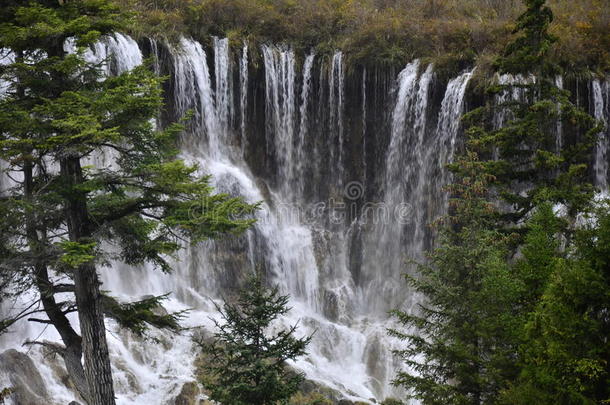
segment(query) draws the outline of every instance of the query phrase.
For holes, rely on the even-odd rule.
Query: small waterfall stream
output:
[[[218,191],[242,196],[250,202],[263,201],[256,225],[243,236],[185,247],[178,257],[172,275],[116,264],[100,270],[104,286],[120,299],[131,300],[147,295],[173,292],[165,307],[172,312],[192,308],[185,325],[212,328],[211,318],[218,318],[214,305],[243,281],[244,275],[260,267],[291,299],[292,312],[281,322],[287,325],[300,321],[300,334],[314,333],[308,355],[293,364],[311,379],[349,398],[366,401],[401,394],[390,384],[398,366],[390,351],[398,344],[386,335],[388,309],[413,307],[420,299],[407,289],[401,274],[414,269],[404,263],[407,258],[422,259],[423,251],[432,245],[433,233],[427,224],[446,210],[447,199],[441,188],[451,180],[445,165],[451,162],[460,145],[460,123],[472,70],[443,83],[435,76],[434,67],[414,60],[397,75],[372,69],[348,70],[343,52],[321,55],[309,52],[302,58],[286,45],[261,45],[262,67],[253,66],[259,50],[245,43],[237,50],[231,49],[228,39],[213,38],[209,51],[193,39],[183,38],[175,46],[154,41],[150,47],[157,72],[169,72],[172,94],[167,94],[171,116],[180,117],[192,111],[192,118],[180,141],[182,158],[201,167],[201,174],[210,174]],[[188,334],[173,337],[163,332],[153,331],[160,344],[143,343],[108,320],[109,340],[119,404],[170,404],[185,382],[193,380],[195,352]],[[144,57],[137,43],[127,36],[117,34],[98,43],[86,58],[102,63],[106,74],[118,74],[141,64]],[[59,382],[54,370],[59,366],[43,359],[43,353],[34,349],[29,354],[36,359],[55,403],[68,404],[75,396]],[[0,348],[19,347],[25,339],[38,337],[58,342],[58,335],[51,329],[25,322],[11,334],[0,337]],[[592,82],[592,108],[597,118],[608,120],[608,82]],[[595,173],[598,184],[607,187],[607,161],[608,135],[607,131],[595,151]],[[112,164],[112,155],[95,156],[93,164],[103,168]],[[501,113],[495,118],[498,126],[508,118]],[[499,77],[504,82],[523,78]],[[254,77],[256,69],[264,69],[264,73]],[[519,94],[502,95],[504,101]]]
[[[608,170],[609,166],[608,161],[608,149],[610,144],[609,140],[608,117],[608,111],[610,108],[608,101],[610,92],[608,86],[608,82],[602,83],[596,79],[591,82],[591,89],[593,108],[593,114],[596,119],[603,123],[605,127],[599,137],[596,147],[593,167],[596,185],[604,192],[608,192]]]

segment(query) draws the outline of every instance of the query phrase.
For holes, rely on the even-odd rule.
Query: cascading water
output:
[[[433,240],[427,224],[446,209],[446,198],[440,189],[451,180],[444,166],[453,159],[458,143],[466,90],[473,72],[466,72],[450,81],[436,100],[434,91],[442,86],[435,77],[433,66],[414,61],[400,73],[393,92],[384,92],[382,76],[376,71],[363,69],[360,86],[352,86],[361,99],[353,103],[343,54],[339,51],[329,56],[308,54],[301,65],[294,51],[285,46],[262,45],[265,83],[258,88],[252,77],[256,50],[244,43],[239,58],[234,58],[227,39],[213,38],[213,55],[192,39],[181,38],[178,45],[151,44],[153,57],[166,49],[169,57],[156,57],[155,70],[170,73],[172,116],[181,117],[191,110],[193,115],[181,140],[182,158],[200,165],[203,174],[210,174],[218,191],[242,196],[250,202],[263,201],[256,225],[242,237],[188,246],[177,258],[172,275],[117,264],[100,270],[104,287],[122,300],[140,299],[143,295],[173,293],[165,306],[170,312],[193,308],[184,326],[203,326],[208,332],[213,327],[209,317],[218,318],[214,304],[243,280],[243,275],[260,267],[291,299],[292,310],[283,322],[290,325],[300,319],[300,334],[314,334],[308,355],[294,363],[310,379],[347,397],[366,401],[370,398],[383,399],[398,393],[390,384],[399,365],[390,352],[398,344],[387,336],[387,310],[399,307],[410,310],[418,300],[407,288],[400,274],[411,269],[404,265],[404,256],[420,259]],[[170,404],[185,382],[193,380],[195,351],[188,335],[173,336],[157,330],[152,332],[162,345],[143,343],[108,320],[109,342],[119,404]],[[97,44],[87,57],[102,63],[107,74],[118,74],[142,63],[142,54],[131,38],[118,34]],[[65,404],[74,399],[74,394],[60,382],[56,370],[62,366],[43,359],[43,353],[33,348],[29,354],[37,360],[53,402]],[[0,338],[0,348],[19,347],[25,339],[38,337],[58,342],[55,331],[24,322],[14,334]],[[380,190],[369,190],[379,203],[362,202],[363,192],[340,196],[343,183],[350,178],[347,166],[360,168],[367,185],[380,184]],[[609,87],[600,83],[592,89],[596,115],[607,116]],[[245,159],[245,155],[259,157],[263,149],[267,165],[263,170]],[[351,206],[362,203],[355,215],[332,216]],[[94,161],[95,167],[107,167],[113,158],[107,156]],[[213,69],[208,69],[208,53],[213,56]],[[362,137],[361,147],[349,144]],[[606,156],[596,156],[600,168]],[[331,201],[323,201],[327,187]],[[319,188],[316,180],[328,186]]]
[[[332,62],[330,68],[329,93],[330,124],[331,132],[329,139],[330,143],[330,149],[333,153],[330,158],[334,160],[336,170],[336,177],[338,180],[338,186],[341,187],[342,183],[343,168],[344,130],[344,104],[345,74],[343,62],[343,52],[335,52],[332,58]]]
[[[563,129],[562,120],[558,118],[556,128],[556,150],[558,155],[563,148]],[[563,90],[564,85],[563,76],[557,75],[555,79],[555,85],[559,90]],[[562,107],[558,106],[558,114],[561,114],[561,108]]]
[[[224,138],[221,142],[227,144],[227,135],[232,124],[233,116],[233,108],[232,65],[230,62],[230,54],[228,38],[222,39],[215,37],[213,38],[214,50],[215,82],[215,103],[218,121],[218,129]]]
[[[315,54],[311,53],[306,57],[303,68],[303,72],[301,96],[301,103],[299,111],[300,115],[300,122],[296,147],[297,152],[295,161],[293,162],[294,168],[293,177],[296,184],[296,197],[302,199],[304,191],[305,167],[306,156],[305,156],[308,121],[309,116],[308,112],[312,81],[312,72]]]
[[[594,166],[593,167],[596,185],[604,192],[608,192],[608,151],[609,145],[608,132],[608,123],[607,119],[608,115],[608,83],[602,83],[597,79],[592,81],[591,85],[592,89],[591,93],[593,101],[593,116],[605,126],[599,136],[595,150]]]
[[[295,129],[295,101],[296,65],[294,52],[290,48],[265,45],[262,48],[265,66],[266,106],[268,142],[267,151],[274,151],[277,162],[278,180],[281,184],[288,186],[293,183],[294,176],[292,163],[296,158],[295,141],[294,137]]]
[[[242,151],[242,157],[247,145],[246,133],[247,119],[247,110],[246,112],[247,105],[249,76],[248,73],[248,44],[244,42],[242,50],[242,55],[240,63],[240,128],[241,136],[240,143]]]
[[[197,141],[199,145],[205,145],[198,140],[207,137],[207,153],[211,156],[221,156],[221,147],[225,146],[217,141],[220,133],[214,101],[214,93],[212,89],[206,55],[200,44],[190,39],[181,38],[179,47],[173,49],[174,65],[174,76],[182,79],[175,81],[176,85],[174,97],[177,111],[184,115],[188,111],[194,111],[193,128],[197,129]],[[198,99],[187,97],[194,88],[197,92]]]

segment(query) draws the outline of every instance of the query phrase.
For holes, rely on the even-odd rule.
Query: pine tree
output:
[[[291,309],[287,306],[289,297],[280,295],[277,287],[269,289],[265,287],[261,276],[258,274],[249,278],[244,289],[240,290],[235,304],[225,303],[223,309],[219,308],[224,323],[216,322],[217,331],[212,343],[199,342],[209,360],[206,369],[209,374],[203,381],[204,386],[211,391],[210,398],[226,405],[260,405],[285,404],[297,391],[304,376],[286,368],[286,361],[295,359],[305,354],[311,337],[295,338],[297,325],[274,333],[271,329],[278,317],[286,314]]]
[[[559,68],[551,62],[550,51],[557,39],[547,31],[553,18],[552,10],[545,6],[545,0],[525,0],[526,10],[518,19],[515,29],[516,39],[507,46],[504,55],[495,62],[498,73],[513,75],[513,82],[492,85],[487,90],[488,100],[484,106],[469,113],[464,118],[467,128],[469,148],[476,151],[485,162],[485,170],[495,178],[494,189],[512,207],[506,214],[506,221],[515,223],[526,217],[531,210],[542,201],[563,204],[572,219],[590,203],[593,191],[587,167],[595,140],[601,129],[592,117],[569,100],[569,92],[559,89],[555,83]],[[496,104],[494,97],[500,94],[510,94],[516,89],[522,94],[517,100],[508,96],[506,101]],[[502,112],[510,119],[498,128],[494,126],[494,116]],[[562,141],[558,143],[558,122],[562,128]]]
[[[257,208],[225,195],[215,195],[206,177],[197,175],[198,168],[189,166],[176,158],[175,138],[181,128],[174,126],[158,132],[151,122],[162,106],[161,81],[144,66],[116,77],[104,77],[99,66],[86,60],[83,55],[85,49],[101,38],[125,27],[128,20],[110,0],[59,1],[41,0],[25,2],[8,0],[0,14],[0,49],[12,51],[14,62],[0,66],[0,79],[8,83],[7,93],[0,99],[0,157],[7,165],[5,170],[16,182],[0,192],[0,227],[2,280],[6,287],[19,283],[21,290],[31,287],[38,289],[43,310],[47,318],[32,321],[53,324],[65,345],[55,348],[63,357],[72,380],[84,399],[91,405],[109,405],[115,402],[104,322],[104,313],[117,316],[124,324],[140,330],[144,322],[174,324],[175,318],[151,318],[151,308],[158,303],[159,297],[123,306],[109,304],[100,291],[98,269],[112,261],[120,261],[130,265],[151,263],[163,271],[171,271],[167,258],[178,249],[185,238],[196,241],[246,229],[253,221],[246,216]],[[110,167],[91,167],[90,157],[103,152],[114,154],[116,164]],[[65,315],[78,311],[81,335],[77,333]],[[74,293],[75,302],[56,300],[56,294]],[[65,43],[71,37],[78,50],[73,53],[66,52]],[[23,318],[42,311],[32,308],[17,316]],[[17,319],[10,319],[3,326],[9,326]],[[62,276],[71,282],[57,282]]]
[[[608,316],[610,305],[610,206],[605,202],[589,214],[586,222],[578,228],[572,243],[561,252],[549,256],[550,249],[540,249],[540,230],[531,227],[524,249],[530,249],[531,253],[522,259],[529,267],[539,269],[547,278],[538,300],[531,306],[523,330],[523,342],[520,347],[520,361],[522,370],[519,377],[504,394],[501,403],[510,404],[554,403],[564,405],[590,405],[604,403],[610,399],[610,320]],[[549,212],[543,214],[547,219],[555,215]]]
[[[513,275],[507,261],[510,239],[492,227],[498,212],[488,200],[488,184],[493,179],[484,173],[482,165],[474,153],[469,153],[456,162],[462,170],[461,175],[448,189],[454,197],[450,200],[451,213],[441,221],[438,246],[429,255],[427,264],[419,266],[418,277],[408,277],[409,284],[426,298],[414,314],[397,310],[392,313],[404,328],[390,330],[390,334],[406,342],[406,348],[395,353],[406,362],[407,369],[399,373],[393,384],[408,388],[411,397],[419,399],[424,403],[441,405],[494,403],[507,381],[516,376],[517,370],[512,358],[518,337],[519,314],[515,310],[524,287]]]
[[[391,334],[410,343],[408,348],[398,352],[410,369],[399,374],[395,383],[410,389],[411,395],[428,404],[525,404],[538,403],[583,404],[584,392],[596,391],[595,399],[608,399],[601,388],[607,381],[607,344],[602,337],[607,331],[607,297],[604,293],[604,278],[572,260],[584,250],[571,248],[580,233],[577,219],[590,210],[594,188],[589,182],[587,165],[596,134],[601,131],[594,119],[569,101],[569,94],[555,86],[555,76],[559,71],[550,61],[549,51],[556,39],[547,32],[553,15],[543,0],[525,0],[526,10],[518,20],[515,31],[516,37],[496,63],[499,73],[517,75],[516,82],[491,86],[486,104],[465,116],[468,138],[466,155],[451,165],[457,181],[449,190],[454,196],[450,221],[441,227],[439,245],[430,253],[429,263],[420,267],[420,276],[410,279],[411,285],[425,297],[418,314],[394,312],[406,330],[392,330]],[[493,96],[516,89],[521,91],[523,97],[496,105]],[[508,120],[498,127],[493,117],[501,111],[507,112]],[[564,139],[557,143],[557,122],[562,124]],[[497,202],[499,197],[509,205],[508,209]],[[554,212],[557,206],[561,207],[561,215]]]

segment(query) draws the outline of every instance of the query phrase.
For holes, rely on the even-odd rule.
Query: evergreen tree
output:
[[[311,337],[295,338],[297,325],[277,332],[272,331],[273,324],[279,316],[284,315],[291,309],[287,306],[289,297],[280,295],[277,287],[269,289],[264,286],[262,277],[258,274],[249,278],[244,289],[240,290],[235,304],[225,303],[223,309],[219,309],[224,323],[216,322],[217,331],[212,343],[199,342],[210,360],[205,369],[211,374],[202,382],[211,393],[210,398],[226,405],[260,405],[285,404],[296,392],[303,379],[302,375],[286,369],[286,361],[295,359],[305,354]]]
[[[595,137],[601,129],[594,119],[569,101],[569,94],[556,86],[555,79],[558,69],[550,62],[549,51],[556,39],[547,32],[553,15],[543,0],[525,0],[526,10],[516,23],[516,38],[496,64],[499,72],[514,75],[514,82],[490,87],[488,103],[465,116],[468,138],[466,155],[451,165],[457,181],[449,190],[454,196],[450,223],[442,226],[438,247],[431,252],[428,265],[420,266],[420,277],[410,279],[412,286],[425,296],[418,314],[394,313],[408,331],[392,330],[391,334],[408,342],[410,346],[399,353],[411,369],[399,374],[395,383],[409,388],[412,395],[427,404],[559,403],[564,404],[586,403],[583,392],[597,391],[594,397],[605,399],[599,388],[607,381],[607,337],[607,315],[608,310],[602,275],[572,259],[586,250],[575,247],[573,239],[581,235],[577,219],[590,209],[594,189],[589,181],[587,165]],[[496,104],[493,97],[504,92],[510,94],[516,87],[523,97]],[[509,118],[499,127],[494,117],[501,111]],[[509,205],[498,209],[498,196]],[[558,121],[564,136],[558,141]],[[560,215],[553,210],[561,206]]]
[[[521,321],[515,309],[523,290],[523,285],[513,275],[507,261],[510,239],[492,228],[497,214],[493,205],[488,202],[488,184],[492,179],[482,171],[483,162],[478,161],[474,153],[469,153],[456,162],[462,170],[461,175],[449,189],[454,197],[450,200],[451,214],[443,219],[439,231],[439,246],[428,255],[429,263],[419,266],[418,277],[407,277],[411,286],[426,298],[414,315],[398,310],[392,313],[402,325],[404,330],[390,329],[390,335],[406,341],[407,348],[396,352],[409,368],[399,373],[393,383],[408,388],[411,397],[419,399],[424,403],[441,405],[494,403],[507,381],[515,377],[518,372],[511,356],[515,351],[518,328]]]
[[[595,140],[601,129],[592,117],[569,100],[569,92],[559,89],[556,84],[556,76],[560,71],[551,61],[549,51],[557,39],[547,32],[554,16],[543,0],[525,0],[526,10],[518,19],[515,31],[516,39],[507,46],[505,54],[495,62],[499,73],[512,75],[512,82],[490,86],[487,90],[488,100],[484,106],[466,114],[465,119],[470,148],[478,152],[480,157],[485,160],[484,170],[496,178],[493,185],[497,192],[511,207],[505,218],[509,223],[517,223],[543,200],[564,205],[572,219],[589,204],[593,192],[587,167]],[[502,113],[509,118],[502,126],[495,127],[495,115]],[[509,95],[504,102],[496,104],[494,96],[502,94]],[[515,89],[521,94],[516,100],[510,96]],[[562,134],[558,133],[558,124],[561,124]]]
[[[0,48],[12,52],[14,62],[0,66],[0,79],[9,85],[0,102],[0,159],[6,162],[5,172],[15,179],[14,184],[0,192],[0,229],[2,282],[9,287],[18,281],[22,290],[33,286],[38,289],[43,310],[47,318],[33,321],[53,324],[65,345],[55,348],[63,357],[72,380],[84,399],[91,405],[110,405],[115,403],[104,322],[104,312],[118,316],[123,324],[141,330],[144,321],[175,326],[175,317],[160,319],[151,316],[151,308],[159,302],[160,297],[123,306],[115,302],[105,306],[97,270],[114,260],[135,266],[147,262],[165,271],[171,270],[166,258],[180,247],[181,239],[188,238],[197,241],[230,232],[241,232],[253,222],[247,217],[256,207],[225,195],[214,195],[206,177],[199,177],[196,167],[188,166],[176,158],[175,138],[181,128],[172,125],[166,131],[156,131],[151,121],[161,108],[162,98],[159,80],[144,66],[116,77],[103,77],[100,66],[85,60],[84,50],[105,35],[124,28],[128,20],[110,0],[83,0],[77,1],[33,0],[28,2],[8,0],[0,14]],[[91,157],[104,152],[115,156],[115,164],[108,167],[91,167]],[[81,336],[76,332],[66,315],[78,311]],[[74,293],[75,300],[57,301],[56,293]],[[66,52],[65,44],[71,37],[78,51]],[[36,307],[17,315],[24,318],[40,311]],[[10,319],[3,326],[9,326],[16,319]]]
[[[610,311],[610,208],[605,202],[594,211],[586,223],[577,229],[573,244],[567,246],[565,254],[548,255],[549,249],[541,249],[540,239],[532,235],[540,232],[532,228],[528,235],[529,242],[523,247],[532,253],[521,261],[547,275],[547,280],[538,300],[531,309],[523,329],[523,342],[520,348],[520,354],[522,371],[519,377],[504,394],[502,403],[509,404],[555,403],[565,405],[590,405],[608,402],[610,395],[610,319],[607,315]],[[552,214],[546,212],[545,216],[550,219]],[[550,273],[543,270],[550,269]]]

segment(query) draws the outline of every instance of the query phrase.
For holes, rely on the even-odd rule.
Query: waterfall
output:
[[[384,218],[376,223],[366,245],[367,276],[363,286],[363,301],[368,310],[381,314],[403,302],[405,296],[404,285],[400,280],[404,267],[404,254],[413,254],[424,238],[423,234],[409,242],[404,239],[406,234],[414,235],[419,227],[425,227],[425,223],[419,223],[419,218],[412,216],[418,210],[427,211],[426,207],[429,203],[428,199],[417,200],[413,191],[429,180],[418,176],[424,169],[424,163],[432,163],[422,161],[422,156],[425,152],[426,113],[430,86],[433,76],[433,66],[429,65],[423,74],[419,75],[420,61],[416,60],[405,67],[398,76],[395,103],[391,118],[390,142],[386,158],[383,186],[384,192],[382,207]]]
[[[409,164],[402,159],[405,155],[404,146],[407,140],[406,131],[408,127],[406,124],[409,117],[413,101],[417,94],[414,90],[417,84],[417,78],[420,62],[417,60],[409,65],[398,75],[398,88],[397,99],[392,116],[391,137],[386,165],[387,170],[385,184],[386,201],[396,201],[396,197],[401,198],[403,193],[401,187],[395,187],[393,185],[402,184],[403,172],[404,168],[403,164]]]
[[[426,113],[428,109],[430,86],[434,78],[433,71],[433,65],[429,65],[420,79],[419,87],[414,108],[415,120],[413,128],[416,135],[416,142],[415,146],[412,150],[410,160],[414,162],[408,173],[409,177],[416,177],[416,173],[419,173],[415,187],[411,187],[410,196],[410,201],[406,207],[409,211],[410,219],[409,229],[411,233],[411,239],[406,248],[407,251],[410,256],[419,260],[423,259],[423,253],[426,246],[426,237],[428,233],[428,222],[431,218],[422,215],[430,210],[426,208],[430,203],[430,194],[427,195],[422,192],[428,179],[426,172],[425,167],[431,163],[425,152],[431,148],[425,144],[427,127],[427,118]],[[432,191],[438,192],[441,190],[434,190]]]
[[[207,63],[206,54],[200,44],[190,39],[181,38],[179,48],[174,49],[174,62],[175,92],[174,97],[177,111],[183,116],[188,110],[194,110],[195,116],[193,129],[200,138],[203,132],[207,136],[208,154],[215,157],[221,156],[222,145],[219,140],[220,131],[214,103],[214,97]],[[198,98],[186,97],[193,88],[197,91]]]
[[[306,58],[303,67],[303,71],[301,95],[301,103],[299,111],[300,117],[300,122],[297,142],[296,145],[297,152],[296,157],[296,161],[291,163],[296,165],[294,176],[296,181],[297,197],[303,198],[305,179],[305,164],[306,158],[305,154],[306,142],[306,137],[308,129],[308,114],[309,104],[312,82],[312,70],[315,57],[315,53],[311,52]]]
[[[296,158],[295,141],[294,137],[295,127],[295,110],[296,106],[295,91],[295,81],[296,77],[295,68],[295,54],[290,48],[265,45],[262,48],[264,57],[265,73],[267,126],[268,130],[267,136],[273,139],[266,141],[272,145],[268,150],[273,150],[277,160],[278,181],[284,186],[284,192],[289,193],[294,181],[294,167],[293,163]]]
[[[593,114],[596,119],[604,124],[604,129],[598,136],[598,138],[595,150],[594,166],[595,184],[603,191],[608,191],[608,146],[609,148],[608,132],[606,116],[606,110],[608,107],[605,102],[604,93],[603,84],[598,80],[596,79],[591,82],[593,105]]]
[[[362,131],[361,129],[362,137],[362,156],[361,156],[363,167],[363,181],[366,186],[367,184],[367,143],[366,139],[367,133],[367,70],[365,66],[362,73],[362,104],[361,113]]]
[[[107,48],[106,55],[111,58],[111,69],[112,73],[117,74],[130,70],[137,66],[141,65],[143,61],[142,54],[137,43],[131,38],[120,33],[116,33],[107,37],[105,42]]]
[[[13,52],[9,50],[4,48],[0,48],[0,65],[6,65],[10,64],[14,62],[15,56]],[[0,79],[0,96],[4,96],[9,89],[11,84],[10,81],[4,79]]]
[[[1,159],[0,160],[0,196],[6,190],[13,185],[13,183],[9,176],[9,173],[6,172],[8,168],[7,162]],[[0,47],[0,65],[7,65],[13,63],[15,59],[14,53],[9,50]],[[4,97],[11,88],[11,82],[3,78],[0,78],[0,100]]]
[[[464,99],[467,87],[474,71],[470,71],[462,74],[448,83],[439,114],[433,144],[428,146],[425,155],[425,161],[434,163],[427,163],[426,169],[420,172],[424,175],[420,177],[420,186],[414,194],[419,199],[435,196],[434,201],[428,210],[428,214],[425,220],[421,219],[417,222],[420,228],[425,224],[429,224],[446,211],[448,198],[448,194],[443,191],[443,187],[450,183],[451,173],[446,169],[446,165],[452,162],[455,153],[459,130],[464,108]],[[415,210],[423,216],[424,210]],[[421,187],[427,182],[426,187]]]
[[[143,57],[138,45],[132,38],[119,33],[111,35],[105,36],[101,40],[94,44],[92,52],[88,51],[85,57],[91,62],[103,65],[103,73],[107,76],[120,74],[131,70],[136,67],[141,65],[143,61]],[[116,169],[118,166],[116,162],[116,151],[111,148],[102,148],[91,156],[91,164],[97,168],[111,168]]]
[[[559,119],[557,120],[556,129],[556,150],[558,154],[560,153],[563,148],[563,126],[561,116],[561,107],[559,104],[557,107],[558,111],[558,115]],[[555,86],[562,92],[564,87],[563,81],[563,77],[561,75],[557,75],[555,79]]]
[[[248,83],[248,46],[247,42],[244,42],[242,50],[242,55],[240,65],[240,122],[241,138],[240,143],[242,150],[242,156],[246,148],[247,142],[246,132],[247,118]]]
[[[329,88],[329,93],[330,125],[331,135],[329,138],[329,146],[332,153],[331,158],[333,161],[336,173],[336,178],[340,187],[342,183],[343,165],[343,155],[344,141],[343,137],[344,109],[344,89],[345,73],[343,63],[343,53],[339,51],[334,53],[330,69]]]
[[[223,143],[227,142],[228,133],[232,123],[233,115],[233,106],[232,71],[228,38],[221,39],[213,37],[214,50],[215,84],[215,106],[217,110],[218,128],[220,134],[224,139],[218,141]]]
[[[198,165],[201,175],[210,175],[216,191],[244,197],[249,202],[262,202],[256,224],[242,236],[188,246],[177,255],[172,275],[116,264],[100,270],[104,287],[123,300],[134,300],[148,294],[172,294],[164,306],[170,311],[193,309],[183,323],[188,327],[213,328],[211,318],[218,319],[216,308],[222,297],[243,283],[244,276],[258,267],[291,298],[291,312],[279,322],[285,326],[299,322],[299,334],[315,333],[307,355],[292,364],[308,378],[351,399],[366,402],[402,394],[389,384],[400,365],[390,352],[400,344],[387,336],[389,308],[413,309],[420,299],[405,284],[402,273],[414,270],[404,263],[407,258],[422,260],[425,249],[433,246],[433,234],[427,224],[446,212],[447,198],[441,188],[452,180],[445,166],[452,161],[460,142],[460,122],[472,70],[443,83],[435,74],[434,67],[415,59],[398,74],[378,67],[353,71],[346,66],[344,54],[338,51],[327,57],[310,52],[302,56],[286,45],[264,45],[259,48],[247,43],[232,51],[227,38],[213,38],[209,50],[193,39],[181,38],[176,45],[150,40],[153,56],[167,48],[167,57],[156,59],[155,72],[169,72],[168,117],[183,117],[191,110],[192,116],[180,140],[181,158]],[[119,404],[170,403],[185,382],[193,380],[195,352],[188,334],[176,336],[152,330],[163,346],[141,341],[108,321],[109,343]],[[133,68],[143,61],[135,40],[117,33],[104,39],[85,54],[108,74],[117,74]],[[38,362],[55,402],[66,404],[75,397],[59,380],[39,350],[29,353]],[[0,347],[19,347],[23,339],[37,337],[58,342],[59,337],[52,329],[25,322],[13,336],[0,338]],[[593,109],[597,118],[608,117],[608,84],[592,83]],[[362,173],[369,190],[340,196],[342,183],[348,179],[348,167]],[[607,133],[596,149],[596,173],[607,173]],[[495,99],[498,105],[524,96],[518,86]],[[499,76],[499,83],[525,83],[523,77]],[[503,110],[494,119],[494,125],[503,125],[511,116]],[[112,163],[111,156],[92,162],[98,169]],[[361,151],[349,143],[362,141]],[[360,209],[352,216],[350,203]],[[561,144],[561,127],[556,141]]]
[[[474,71],[463,73],[463,74],[449,82],[441,107],[437,128],[437,145],[439,149],[438,172],[441,172],[440,181],[440,185],[443,186],[447,184],[449,179],[449,172],[444,169],[446,164],[451,162],[455,153],[458,131],[463,113],[464,103],[464,98],[468,84]]]

